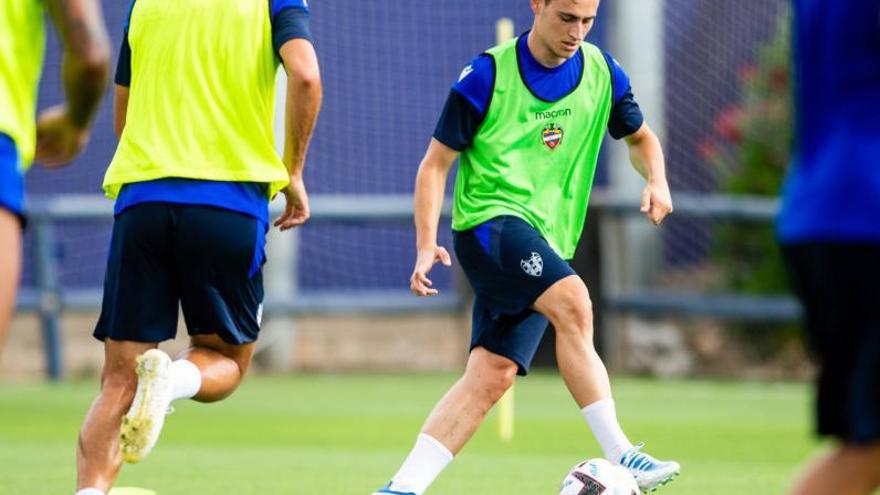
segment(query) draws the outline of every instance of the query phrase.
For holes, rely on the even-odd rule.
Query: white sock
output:
[[[580,410],[605,454],[606,459],[615,464],[619,464],[622,454],[633,447],[631,443],[621,428],[617,420],[615,404],[612,398],[608,398],[593,403]]]
[[[172,362],[170,366],[170,378],[172,385],[172,400],[191,398],[197,394],[201,387],[202,380],[200,371],[194,363],[184,359],[180,359]]]
[[[441,442],[426,434],[419,434],[415,445],[398,472],[393,476],[390,489],[394,491],[411,492],[417,495],[421,495],[435,479],[439,474],[453,460],[453,455]]]
[[[93,488],[87,488],[79,490],[74,494],[76,495],[107,495],[103,491]]]

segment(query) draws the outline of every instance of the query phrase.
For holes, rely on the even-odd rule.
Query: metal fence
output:
[[[701,317],[754,322],[790,321],[800,317],[800,306],[789,296],[755,296],[725,293],[718,294],[678,291],[654,287],[640,288],[627,285],[625,273],[630,260],[625,259],[623,224],[631,217],[640,215],[638,203],[630,199],[612,197],[599,191],[593,195],[590,215],[598,215],[603,243],[601,257],[602,275],[601,298],[607,309],[618,315]],[[55,232],[59,225],[80,222],[111,222],[113,204],[100,196],[64,195],[33,199],[26,210],[32,237],[28,255],[34,266],[34,287],[23,289],[19,295],[18,310],[38,313],[41,323],[49,379],[60,379],[63,375],[62,341],[60,336],[61,314],[66,311],[98,311],[101,304],[101,288],[64,288],[60,282]],[[400,290],[370,290],[342,291],[331,289],[304,292],[298,291],[296,269],[280,277],[290,284],[275,291],[267,278],[266,316],[294,316],[306,314],[374,313],[389,314],[464,311],[467,298],[460,282],[438,297],[423,299],[413,298],[403,285]],[[335,222],[358,224],[385,223],[410,224],[412,220],[411,196],[407,195],[357,196],[316,195],[311,200],[313,214],[310,225]],[[777,200],[752,197],[747,198],[677,193],[675,197],[675,218],[706,219],[716,222],[766,223],[774,220],[778,207]],[[294,257],[298,249],[299,235],[288,236],[291,244],[281,256]],[[450,200],[442,216],[448,220]]]

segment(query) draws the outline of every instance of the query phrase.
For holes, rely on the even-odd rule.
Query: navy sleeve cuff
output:
[[[457,151],[462,151],[471,144],[484,117],[465,96],[455,90],[451,90],[440,118],[434,132],[433,137],[444,144]]]
[[[637,132],[642,126],[644,122],[644,118],[641,110],[633,95],[631,88],[628,88],[621,98],[613,107],[609,121],[608,127],[610,135],[615,139],[621,139]]]
[[[117,85],[129,87],[131,83],[131,51],[128,39],[128,33],[126,32],[120,49],[114,80]]]
[[[313,39],[309,29],[309,12],[305,9],[293,7],[288,7],[283,9],[275,15],[272,21],[272,28],[273,44],[275,51],[279,53],[282,46],[287,42],[293,39],[305,39],[313,43]]]

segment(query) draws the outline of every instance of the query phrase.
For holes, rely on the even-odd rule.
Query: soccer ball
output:
[[[597,458],[579,463],[568,473],[562,482],[560,489],[560,495],[639,495],[640,491],[635,480],[626,469],[612,464],[605,459]]]

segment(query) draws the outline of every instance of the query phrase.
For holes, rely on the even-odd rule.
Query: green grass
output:
[[[253,377],[231,398],[214,406],[178,401],[153,454],[141,464],[124,467],[118,485],[150,488],[162,495],[224,494],[249,495],[302,494],[364,495],[388,480],[406,455],[427,412],[455,378],[451,375],[398,375],[346,376],[309,375],[279,378]],[[818,447],[809,437],[808,390],[806,385],[617,379],[614,384],[621,421],[633,441],[647,441],[647,452],[681,461],[684,474],[660,493],[672,495],[783,494],[802,460]],[[600,456],[599,450],[557,376],[537,374],[517,383],[515,439],[510,443],[500,442],[494,414],[432,488],[429,495],[523,495],[554,494],[567,469],[583,458]],[[80,422],[98,387],[96,382],[59,385],[0,385],[0,495],[71,494],[75,483],[75,447]]]

